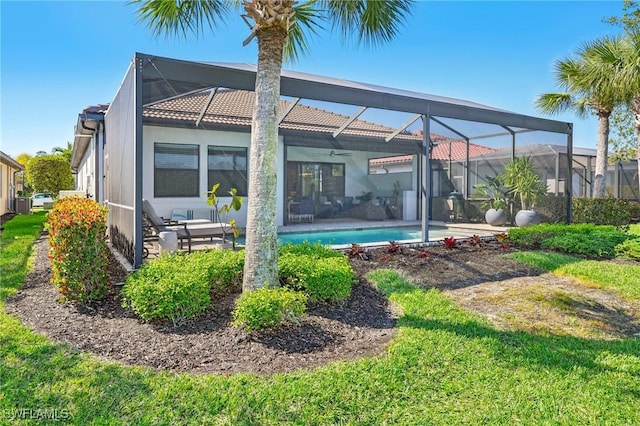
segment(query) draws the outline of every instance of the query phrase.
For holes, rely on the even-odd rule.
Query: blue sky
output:
[[[556,90],[553,73],[553,61],[573,55],[584,42],[619,32],[618,28],[602,22],[602,18],[622,15],[622,1],[534,1],[504,1],[440,2],[424,1],[418,3],[402,34],[392,44],[375,50],[356,46],[353,42],[344,43],[339,37],[324,33],[310,42],[311,52],[296,63],[284,65],[288,69],[468,100],[523,114],[545,117],[534,108],[534,99],[539,94]],[[187,38],[155,38],[145,25],[138,22],[133,7],[117,1],[49,1],[41,2],[0,0],[1,28],[1,64],[0,149],[10,155],[47,151],[73,141],[73,127],[84,106],[111,102],[135,51],[189,60],[256,63],[256,43],[241,47],[249,28],[234,15],[213,34]],[[574,123],[574,142],[576,146],[595,148],[597,118],[580,119],[571,113],[553,118]]]

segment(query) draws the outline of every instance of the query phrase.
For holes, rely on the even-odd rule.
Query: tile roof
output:
[[[229,125],[250,127],[255,99],[254,92],[224,89],[217,92],[202,119],[202,123],[207,124]],[[331,134],[341,127],[349,118],[344,115],[302,104],[297,104],[280,125],[280,129],[325,133]],[[143,116],[147,118],[162,119],[173,121],[190,121],[195,123],[207,101],[211,91],[205,91],[170,100],[164,101],[144,108]],[[367,121],[358,119],[351,123],[341,134],[352,136],[367,137],[383,139],[392,133],[396,129]],[[396,138],[406,140],[422,140],[419,136],[407,133],[401,133]],[[280,111],[285,111],[290,105],[289,101],[281,99],[280,104]]]
[[[462,160],[466,158],[466,144],[464,140],[457,140],[450,139],[438,141],[432,152],[432,159],[441,160]],[[480,156],[498,151],[497,149],[484,146],[473,143],[469,143],[469,158]]]
[[[464,160],[466,157],[466,144],[464,140],[459,140],[451,139],[441,135],[431,134],[432,141],[436,143],[432,152],[432,159],[439,160],[449,160],[449,147],[451,147],[451,161]],[[413,159],[413,155],[402,155],[396,156],[377,158],[370,161],[371,165],[380,165],[410,163]],[[496,152],[499,150],[488,147],[472,143],[469,143],[469,158]]]
[[[94,105],[85,107],[82,112],[82,114],[102,114],[104,115],[109,107],[110,104],[97,104],[99,105]]]

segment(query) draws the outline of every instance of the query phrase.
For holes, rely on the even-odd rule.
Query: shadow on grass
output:
[[[125,368],[115,364],[100,362],[74,350],[67,345],[49,342],[45,337],[33,334],[8,315],[0,312],[0,319],[4,329],[0,334],[0,362],[3,366],[0,370],[0,380],[3,396],[0,402],[0,409],[6,417],[18,421],[24,417],[47,410],[72,424],[89,424],[92,418],[99,418],[107,424],[117,424],[124,408],[120,405],[138,399],[142,400],[148,398],[155,390],[148,385],[149,372],[142,369]]]
[[[630,338],[615,340],[596,340],[565,336],[532,334],[522,331],[504,331],[495,329],[457,307],[437,290],[422,290],[407,281],[394,270],[379,270],[369,276],[391,298],[397,298],[405,313],[398,320],[397,326],[421,330],[445,332],[468,339],[487,339],[494,344],[487,344],[496,360],[518,366],[526,367],[532,364],[570,371],[579,366],[596,372],[602,370],[628,373],[640,377],[640,338]],[[597,361],[602,356],[606,357],[612,354],[635,360],[624,368],[603,364]]]
[[[409,315],[402,317],[399,321],[400,326],[429,330],[449,332],[470,339],[486,338],[498,344],[494,348],[493,356],[509,363],[518,363],[520,359],[526,367],[532,363],[543,366],[571,370],[577,367],[586,368],[592,370],[603,370],[629,373],[630,371],[601,364],[595,361],[600,355],[606,353],[638,357],[640,353],[640,338],[611,341],[607,340],[593,340],[577,338],[569,336],[551,336],[537,335],[516,331],[500,331],[475,322],[457,323],[440,320],[426,319]],[[640,376],[640,371],[632,372],[633,376]]]

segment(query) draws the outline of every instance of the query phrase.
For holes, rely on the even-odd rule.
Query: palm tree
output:
[[[131,0],[137,6],[140,19],[146,21],[156,34],[177,34],[198,33],[204,30],[212,30],[234,10],[240,9],[244,12],[241,16],[251,29],[249,37],[244,42],[244,46],[256,37],[258,44],[258,56],[255,88],[256,100],[253,113],[250,152],[251,156],[246,235],[246,248],[243,290],[252,290],[266,286],[277,286],[279,282],[277,269],[276,168],[278,129],[277,119],[280,91],[280,77],[283,59],[294,59],[307,50],[306,37],[321,28],[320,21],[328,21],[345,37],[355,34],[359,42],[373,44],[388,42],[398,33],[400,25],[411,12],[413,0],[307,0],[300,3],[294,0]]]
[[[622,28],[626,37],[621,45],[623,47],[619,54],[619,58],[621,58],[622,68],[618,76],[620,85],[622,89],[626,108],[632,115],[632,118],[636,132],[636,139],[635,143],[629,143],[631,150],[635,150],[636,161],[637,159],[639,187],[640,187],[640,2],[633,0],[623,0],[623,8],[624,14],[620,17],[611,17],[606,21]]]
[[[577,57],[556,61],[554,65],[557,84],[566,90],[562,92],[541,94],[536,100],[536,107],[544,113],[555,114],[569,110],[574,111],[579,117],[585,117],[589,113],[595,114],[598,118],[598,133],[595,177],[594,182],[593,197],[605,197],[607,163],[608,161],[609,118],[614,108],[621,103],[622,97],[617,84],[617,72],[612,71],[620,64],[611,61],[611,57],[606,55],[605,52],[617,49],[618,39],[606,37],[590,43],[586,43],[580,50]]]
[[[73,147],[71,143],[67,141],[67,144],[65,148],[59,147],[54,147],[51,152],[52,154],[64,156],[66,160],[70,163],[71,161],[72,151]]]
[[[621,104],[625,107],[622,111],[627,112],[631,114],[636,136],[635,142],[629,144],[632,151],[635,151],[635,156],[638,162],[638,171],[640,177],[640,23],[637,28],[631,29],[623,36],[616,38],[614,43],[608,46],[602,46],[609,49],[598,53],[601,58],[608,58],[608,62],[604,62],[604,69],[600,72],[608,72],[615,75],[617,87],[620,92]]]

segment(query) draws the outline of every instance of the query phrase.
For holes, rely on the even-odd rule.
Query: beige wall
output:
[[[14,189],[14,172],[19,171],[18,169],[6,164],[0,162],[0,216],[10,211],[11,197],[17,195],[17,189]]]

